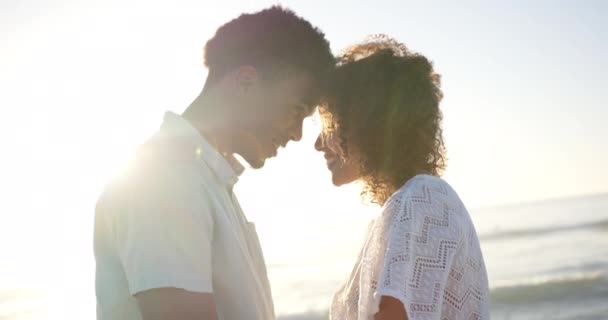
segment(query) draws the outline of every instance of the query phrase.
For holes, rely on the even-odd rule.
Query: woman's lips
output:
[[[326,157],[326,163],[328,168],[332,168],[337,162],[339,160],[335,157]]]

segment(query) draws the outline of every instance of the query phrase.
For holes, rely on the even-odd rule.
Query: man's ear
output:
[[[236,84],[240,92],[247,93],[250,88],[258,83],[259,79],[259,75],[256,68],[252,66],[248,65],[244,65],[239,67],[236,71]]]

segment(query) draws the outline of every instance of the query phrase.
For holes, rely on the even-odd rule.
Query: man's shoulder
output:
[[[138,147],[125,169],[115,174],[106,184],[101,195],[98,200],[98,207],[107,204],[113,204],[134,201],[143,197],[150,201],[154,201],[153,195],[164,196],[176,195],[180,191],[184,191],[190,188],[210,185],[204,181],[210,179],[211,175],[206,172],[206,167],[196,160],[194,155],[189,155],[184,146],[157,137],[153,137]]]

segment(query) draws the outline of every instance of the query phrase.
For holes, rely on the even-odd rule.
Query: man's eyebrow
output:
[[[304,99],[296,105],[299,108],[301,108],[301,111],[306,114],[313,113],[317,104],[318,103],[313,102],[311,102],[315,100],[308,98],[310,99]]]

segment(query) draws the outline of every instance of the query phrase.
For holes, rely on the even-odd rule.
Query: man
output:
[[[317,102],[324,74],[335,64],[324,34],[287,9],[273,7],[254,14],[245,14],[219,28],[205,48],[205,63],[210,72],[202,92],[181,116],[168,112],[160,131],[140,148],[130,170],[107,187],[97,204],[95,224],[96,288],[98,306],[97,317],[104,320],[135,319],[217,319],[230,320],[253,319],[275,319],[265,264],[253,225],[246,220],[232,190],[242,168],[232,155],[239,154],[254,168],[263,167],[265,159],[276,155],[277,149],[301,138],[303,119],[312,113]]]

